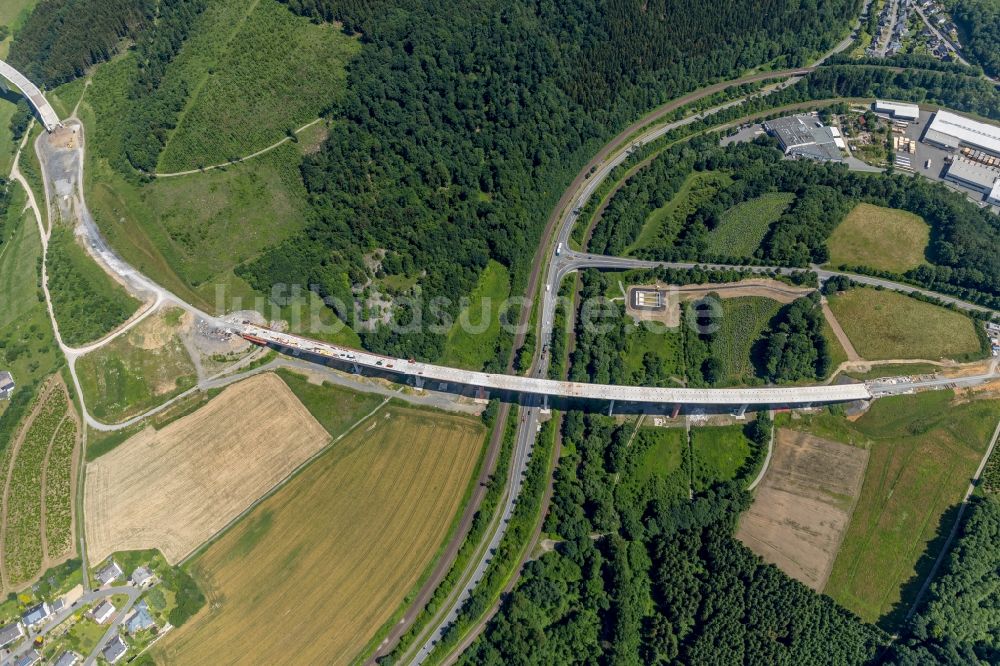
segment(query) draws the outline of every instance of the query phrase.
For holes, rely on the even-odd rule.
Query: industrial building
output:
[[[936,113],[926,129],[923,137],[923,141],[947,150],[956,151],[963,147],[979,150],[995,157],[1000,157],[1000,127],[970,119],[941,109]]]
[[[995,194],[1000,196],[1000,188],[997,183],[1000,179],[1000,169],[960,157],[956,157],[948,168],[945,179],[981,193],[987,194],[992,198]]]
[[[767,132],[777,138],[786,155],[797,158],[813,159],[821,161],[840,161],[843,157],[841,150],[845,145],[838,129],[824,125],[814,116],[795,115],[764,122],[764,127]]]
[[[987,203],[1000,206],[1000,178],[994,184],[991,190],[987,196]]]
[[[885,114],[896,120],[911,121],[919,120],[920,112],[918,105],[914,104],[905,103],[882,100],[876,100],[873,106],[874,112]]]

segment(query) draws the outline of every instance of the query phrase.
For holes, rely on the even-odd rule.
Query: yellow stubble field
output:
[[[351,661],[396,610],[437,554],[461,505],[485,439],[485,429],[479,420],[387,405],[315,461],[193,560],[190,569],[208,596],[207,608],[182,628],[166,637],[154,653],[158,662],[169,664],[250,664],[273,663],[343,664]]]

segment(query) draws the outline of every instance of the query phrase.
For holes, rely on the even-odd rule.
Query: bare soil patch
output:
[[[822,590],[828,578],[860,491],[869,454],[867,450],[780,428],[777,434],[772,462],[750,508],[740,520],[737,537],[766,561],[774,564],[791,576],[817,591]]]
[[[328,443],[330,436],[279,378],[268,372],[229,387],[206,406],[158,431],[148,428],[88,466],[85,494],[85,513],[90,559],[98,562],[115,551],[160,548],[169,562],[176,563],[203,543]]]

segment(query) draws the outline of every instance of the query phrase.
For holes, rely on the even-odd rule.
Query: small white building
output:
[[[92,619],[99,624],[103,624],[109,621],[114,614],[116,610],[115,606],[105,599],[104,601],[92,610]]]
[[[15,384],[12,375],[9,371],[0,371],[0,399],[6,400],[10,398],[15,388]]]
[[[920,114],[919,106],[915,104],[906,103],[883,100],[876,100],[873,106],[875,112],[889,115],[891,118],[900,120],[911,121],[919,120]]]

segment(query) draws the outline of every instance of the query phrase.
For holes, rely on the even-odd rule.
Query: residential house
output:
[[[0,648],[4,648],[11,644],[15,641],[25,636],[25,631],[24,627],[20,621],[15,621],[13,623],[0,627]]]
[[[115,663],[125,655],[128,650],[127,644],[122,640],[121,636],[116,635],[105,647],[102,651],[102,654],[107,661],[111,664]]]
[[[152,570],[145,566],[140,566],[134,570],[130,578],[132,584],[139,587],[143,587],[148,584],[151,583],[154,577]]]
[[[115,606],[105,599],[98,606],[94,608],[91,614],[93,620],[99,624],[103,624],[111,619],[116,610]]]
[[[129,634],[134,636],[137,632],[156,627],[155,622],[149,611],[146,601],[142,600],[137,604],[135,609],[125,621],[125,626]]]
[[[48,603],[44,601],[31,607],[22,615],[22,619],[25,625],[29,628],[39,624],[51,616],[52,612],[51,608]]]
[[[0,399],[10,399],[12,393],[15,387],[15,384],[12,376],[9,371],[0,371]]]
[[[53,666],[75,666],[83,659],[80,655],[71,651],[64,651],[53,664]]]
[[[41,661],[41,654],[36,651],[33,648],[13,662],[14,666],[32,666]]]
[[[115,560],[112,559],[107,565],[97,571],[95,575],[101,586],[106,586],[118,579],[123,573],[122,569]]]

